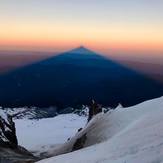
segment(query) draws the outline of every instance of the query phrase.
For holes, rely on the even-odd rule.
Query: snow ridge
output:
[[[47,159],[40,161],[40,163],[65,163],[69,162],[74,163],[122,163],[152,163],[156,162],[161,163],[163,162],[163,103],[163,97],[147,101],[137,105],[127,108],[123,108],[119,107],[114,110],[112,110],[105,114],[99,114],[92,119],[81,132],[77,133],[71,140],[56,150],[56,149],[50,151],[50,155],[55,154],[53,155],[64,154],[58,156]],[[86,133],[87,137],[85,147],[88,147],[77,151],[69,153],[66,153],[71,151],[73,143],[77,138]]]

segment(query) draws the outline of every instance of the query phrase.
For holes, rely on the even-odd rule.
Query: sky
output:
[[[163,0],[0,0],[0,50],[22,50],[53,51],[62,51],[82,45],[104,53],[115,53],[138,54],[138,52],[144,54],[152,53],[154,55],[163,55]]]

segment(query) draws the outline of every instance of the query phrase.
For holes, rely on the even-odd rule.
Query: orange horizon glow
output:
[[[76,28],[70,27],[65,30],[64,25],[56,27],[50,25],[43,28],[39,28],[40,23],[39,26],[33,25],[27,26],[24,24],[15,25],[12,29],[8,28],[13,24],[9,25],[5,25],[1,27],[0,36],[0,49],[6,50],[9,49],[17,49],[32,50],[61,51],[82,45],[95,49],[105,53],[109,52],[111,50],[115,52],[126,51],[124,52],[139,51],[144,52],[149,51],[163,52],[163,33],[162,28],[153,30],[149,28],[147,31],[146,27],[137,29],[136,28],[122,27],[118,26],[117,30],[114,25],[108,29],[106,26],[93,29],[90,26],[90,29],[86,27],[80,27]]]
[[[143,53],[154,53],[158,54],[163,55],[163,47],[162,43],[150,42],[148,40],[148,43],[140,42],[112,42],[108,41],[108,42],[97,41],[91,42],[87,41],[83,42],[77,41],[67,41],[59,40],[61,41],[45,40],[38,40],[40,41],[34,40],[0,40],[0,50],[14,50],[35,51],[39,51],[60,52],[75,48],[81,45],[82,45],[93,50],[98,51],[102,53],[106,54],[111,52],[115,54],[122,53],[130,53],[134,52]]]
[[[25,50],[48,51],[64,51],[82,45],[105,54],[113,53],[117,54],[118,53],[145,53],[150,52],[159,55],[163,55],[163,23],[162,18],[163,14],[162,10],[163,2],[159,2],[142,0],[137,2],[128,0],[124,2],[117,0],[117,2],[103,0],[99,1],[95,0],[94,3],[84,0],[80,1],[72,0],[68,2],[66,0],[58,1],[47,0],[47,1],[40,0],[40,2],[31,0],[26,1],[16,0],[13,2],[6,0],[0,6],[2,13],[0,16],[0,21],[1,25],[0,30],[0,50]]]

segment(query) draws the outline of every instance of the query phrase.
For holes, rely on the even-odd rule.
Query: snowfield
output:
[[[126,108],[120,108],[120,107],[105,114],[99,114],[92,119],[85,127],[82,131],[78,133],[69,141],[57,148],[53,148],[49,151],[49,156],[59,155],[54,157],[40,161],[39,163],[163,163],[163,97],[148,101],[147,101],[132,107]],[[72,150],[73,144],[78,138],[85,134],[86,132],[87,138],[85,145],[85,148],[74,152],[69,152]],[[51,144],[53,142],[51,138]]]
[[[26,118],[24,119],[19,119],[15,120],[16,127],[18,140],[20,145],[31,151],[36,155],[49,149],[52,147],[59,146],[57,145],[62,144],[67,141],[67,139],[71,137],[77,132],[78,128],[85,126],[86,122],[86,117],[82,116],[79,116],[75,114],[62,114],[64,115],[59,115],[53,118],[48,118],[37,120],[31,120]]]

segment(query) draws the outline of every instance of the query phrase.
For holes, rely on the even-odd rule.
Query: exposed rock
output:
[[[73,146],[72,151],[75,151],[83,148],[87,138],[86,134],[83,135],[79,138],[78,138]]]
[[[1,111],[0,118],[0,163],[32,163],[36,161],[38,159],[35,157],[28,151],[24,148],[20,146],[18,146],[18,142],[16,134],[16,129],[15,124],[11,115],[5,113]]]
[[[38,159],[28,152],[28,151],[21,147],[19,147],[16,149],[8,148],[0,147],[0,163],[33,163],[38,160]]]
[[[88,122],[94,117],[92,116],[94,116],[99,113],[102,112],[102,107],[99,103],[98,105],[93,99],[92,102],[90,106],[88,107],[89,109]]]
[[[3,119],[0,115],[0,145],[5,147],[16,148],[18,147],[18,141],[16,136],[16,132],[15,123],[13,122],[12,115],[11,117],[8,113],[6,116],[3,116]]]

